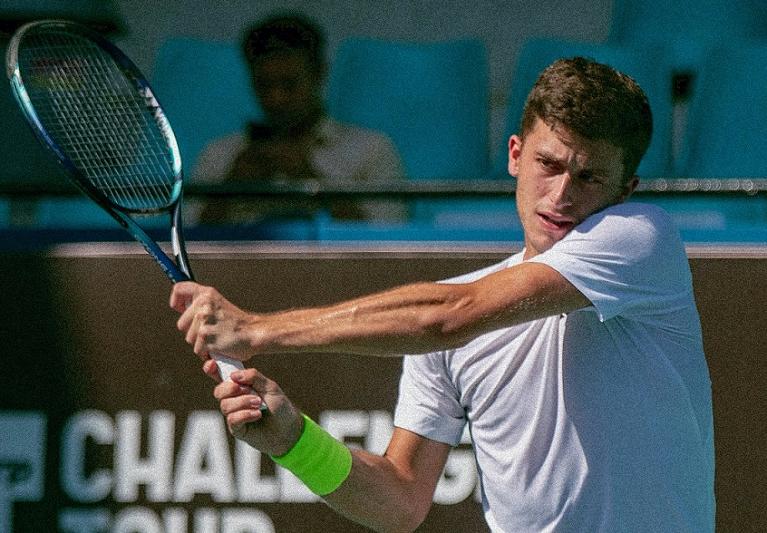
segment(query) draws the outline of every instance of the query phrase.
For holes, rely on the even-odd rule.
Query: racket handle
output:
[[[221,379],[225,381],[230,379],[230,375],[234,372],[243,369],[244,367],[241,361],[225,356],[218,354],[212,353],[211,357],[216,362]],[[268,413],[268,408],[266,404],[262,399],[260,410],[265,414]]]
[[[220,376],[223,381],[229,380],[232,373],[238,370],[242,370],[244,367],[241,361],[225,356],[217,354],[211,354],[211,356],[216,362]]]

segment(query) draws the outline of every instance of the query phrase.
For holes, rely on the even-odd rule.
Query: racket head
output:
[[[128,213],[151,214],[174,210],[181,198],[183,177],[180,154],[174,133],[147,80],[133,62],[114,45],[95,31],[71,21],[43,20],[23,25],[13,36],[6,52],[6,66],[13,93],[25,117],[43,143],[53,151],[72,179],[85,193],[102,205]]]

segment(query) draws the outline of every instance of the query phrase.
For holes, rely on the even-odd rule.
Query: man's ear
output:
[[[522,140],[518,135],[513,135],[509,138],[508,147],[508,171],[511,176],[517,177],[519,170],[519,162],[521,154]]]
[[[641,179],[638,176],[634,175],[622,186],[622,190],[619,199],[619,203],[625,202],[631,195],[637,187]]]

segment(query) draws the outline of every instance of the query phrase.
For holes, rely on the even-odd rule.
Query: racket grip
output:
[[[216,362],[220,376],[223,381],[229,380],[232,373],[238,370],[242,370],[244,367],[241,361],[225,356],[217,354],[211,354],[211,356]]]
[[[212,353],[210,358],[214,359],[218,367],[219,375],[223,381],[229,380],[232,373],[239,370],[242,370],[244,367],[241,361],[223,355]],[[268,413],[268,408],[265,402],[262,399],[260,410],[264,413]]]

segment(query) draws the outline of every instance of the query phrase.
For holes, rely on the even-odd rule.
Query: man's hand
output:
[[[219,401],[221,413],[225,416],[229,430],[234,436],[266,454],[277,456],[287,453],[300,437],[303,427],[303,420],[299,412],[285,395],[279,385],[256,370],[251,368],[233,373],[227,381],[221,383],[215,361],[207,360],[203,366],[204,372],[219,383],[214,390],[214,397]],[[262,402],[266,402],[269,409],[268,416],[259,409]]]
[[[185,341],[192,346],[195,353],[203,359],[209,358],[211,352],[246,361],[253,353],[253,344],[251,340],[249,327],[257,321],[257,317],[240,309],[225,298],[215,288],[203,286],[193,282],[181,282],[174,285],[170,299],[170,306],[182,315],[177,322],[178,329],[185,333]]]

